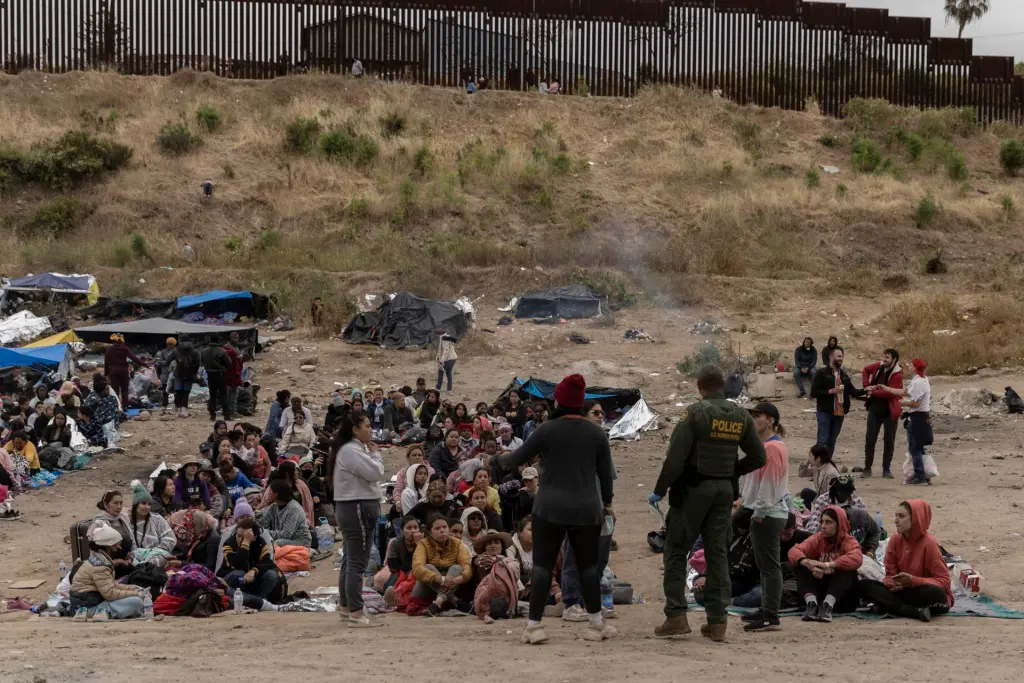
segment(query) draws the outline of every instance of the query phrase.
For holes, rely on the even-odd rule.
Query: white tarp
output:
[[[609,439],[639,440],[641,432],[647,431],[658,428],[658,415],[651,409],[642,397],[613,425],[609,432]]]
[[[14,343],[25,343],[35,339],[52,328],[47,318],[37,316],[28,311],[21,311],[0,322],[0,345],[6,345]]]

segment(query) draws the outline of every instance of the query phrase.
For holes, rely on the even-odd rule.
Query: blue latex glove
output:
[[[649,494],[648,499],[649,504],[656,507],[663,498],[664,497],[653,492]]]

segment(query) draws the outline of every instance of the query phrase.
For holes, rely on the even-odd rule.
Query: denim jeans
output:
[[[817,425],[817,436],[816,443],[827,447],[830,453],[834,454],[835,445],[842,428],[845,416],[837,416],[831,413],[822,411],[816,411]]]
[[[136,618],[142,616],[144,605],[142,598],[133,596],[110,601],[104,601],[95,608],[91,608],[88,612],[89,616],[94,616],[97,610],[101,607],[106,607],[111,619],[123,619]]]
[[[560,587],[562,591],[562,602],[567,607],[582,603],[580,577],[571,545],[567,539],[563,543],[563,561]],[[602,592],[611,587],[605,584],[603,576],[610,558],[612,535],[602,535],[599,540],[598,553],[598,569],[602,584]]]
[[[920,434],[924,423],[928,418],[927,413],[917,412],[913,412],[908,414],[906,426],[908,449],[912,459],[914,470],[914,475],[916,479],[925,480],[926,476],[924,464],[925,446],[921,443],[919,438],[915,438],[915,431]]]
[[[436,390],[441,391],[443,385],[443,381],[447,376],[447,390],[452,392],[453,384],[453,371],[456,360],[444,361],[443,366],[438,367]]]
[[[794,371],[794,380],[800,396],[804,396],[806,392],[804,384],[804,379],[805,375],[802,374],[800,368],[796,368]],[[815,368],[813,366],[807,369],[808,373],[806,376],[809,379],[813,378]]]

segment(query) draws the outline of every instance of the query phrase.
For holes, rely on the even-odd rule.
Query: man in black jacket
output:
[[[229,411],[227,396],[226,375],[232,365],[232,361],[225,349],[211,338],[207,340],[207,344],[202,353],[202,363],[206,370],[209,392],[208,410],[211,421],[216,420],[218,402],[223,409],[225,421],[230,421],[232,417]]]
[[[794,357],[794,379],[799,392],[798,398],[803,398],[807,395],[804,385],[804,379],[812,379],[814,374],[817,361],[817,352],[810,337],[806,337],[803,341],[802,345],[795,350]]]
[[[834,453],[835,445],[846,415],[849,411],[851,396],[862,397],[866,392],[853,386],[848,374],[842,370],[844,351],[840,346],[831,351],[829,365],[820,369],[815,373],[811,389],[811,397],[817,400],[817,444],[826,446],[830,453]]]

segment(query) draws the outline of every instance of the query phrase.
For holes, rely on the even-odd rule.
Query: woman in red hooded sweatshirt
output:
[[[954,602],[949,571],[942,557],[938,541],[928,531],[932,516],[931,508],[925,500],[913,499],[900,503],[895,516],[896,534],[889,541],[885,556],[886,575],[883,582],[864,580],[859,582],[858,589],[862,598],[873,603],[876,612],[928,621],[935,615],[947,614]]]
[[[788,559],[794,567],[798,586],[805,599],[806,610],[802,620],[807,621],[831,622],[833,610],[840,612],[853,612],[858,605],[857,591],[853,590],[857,582],[857,571],[864,560],[858,541],[849,533],[850,525],[845,510],[834,504],[823,511],[821,517],[821,531],[789,550]]]

